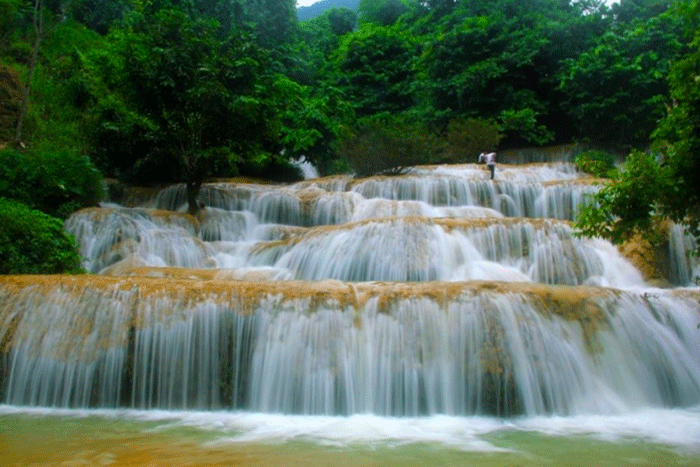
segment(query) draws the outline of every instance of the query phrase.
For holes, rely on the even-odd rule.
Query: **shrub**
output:
[[[449,122],[446,134],[446,150],[441,162],[448,163],[456,163],[475,162],[478,154],[484,151],[493,151],[498,145],[503,136],[499,131],[498,126],[487,120],[475,118],[470,118],[466,120],[453,120]]]
[[[30,208],[18,202],[0,198],[0,274],[37,274],[78,273],[83,272],[80,263],[81,259],[76,246],[74,238],[64,230],[60,220]]]
[[[658,193],[670,193],[677,192],[677,182],[672,176],[668,167],[660,165],[654,156],[638,151],[633,151],[628,157],[615,180],[611,183],[606,185],[592,196],[592,202],[582,208],[574,224],[579,234],[589,237],[600,237],[609,239],[615,244],[629,239],[636,231],[648,235],[654,243],[655,230],[651,228],[656,212]]]
[[[103,191],[101,175],[87,157],[68,151],[60,151],[55,153],[41,152],[32,153],[6,149],[0,152],[0,197],[16,200],[51,216],[65,219],[74,211],[83,207],[94,206],[102,199]]]
[[[357,133],[341,142],[338,153],[349,165],[358,177],[368,176],[381,173],[386,174],[400,174],[407,168],[414,165],[430,163],[438,150],[439,144],[437,136],[431,132],[420,123],[400,118],[394,118],[387,120],[368,120],[362,125]]]
[[[611,178],[615,176],[616,170],[614,163],[614,157],[609,153],[599,150],[588,150],[577,155],[575,159],[575,163],[578,169],[582,171],[598,177]]]

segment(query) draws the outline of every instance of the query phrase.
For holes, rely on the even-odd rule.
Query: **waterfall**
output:
[[[168,187],[138,207],[111,205],[79,211],[66,221],[65,229],[76,237],[88,276],[0,276],[0,402],[20,406],[225,410],[282,414],[417,417],[440,414],[506,416],[621,414],[644,408],[689,407],[700,403],[700,289],[691,285],[698,261],[685,254],[696,247],[680,227],[670,228],[669,247],[674,288],[651,288],[639,270],[607,241],[575,237],[569,222],[598,185],[566,162],[498,167],[496,181],[489,180],[483,168],[475,165],[417,167],[405,175],[356,180],[346,177],[312,179],[291,185],[261,185],[220,181],[202,186],[201,199],[206,206],[195,218],[184,212],[183,186]]]

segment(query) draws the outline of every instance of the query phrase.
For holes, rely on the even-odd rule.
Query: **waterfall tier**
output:
[[[409,174],[391,177],[381,176],[359,179],[340,176],[307,181],[288,186],[261,185],[234,183],[211,183],[203,186],[200,196],[203,203],[208,206],[229,211],[248,211],[254,213],[261,221],[302,226],[346,223],[370,217],[399,215],[403,213],[432,217],[461,216],[478,217],[495,216],[549,218],[572,220],[586,200],[585,196],[598,190],[596,184],[605,182],[576,172],[574,164],[559,163],[555,164],[533,164],[526,166],[500,166],[498,181],[487,180],[484,169],[475,164],[439,167],[419,167]],[[176,185],[160,192],[147,203],[147,207],[172,211],[183,210],[187,199],[184,185]]]
[[[700,290],[689,287],[700,266],[685,254],[697,245],[678,225],[670,228],[668,270],[675,289],[651,288],[637,268],[607,241],[577,237],[569,224],[598,182],[577,172],[571,163],[498,166],[495,182],[477,165],[417,167],[403,176],[366,178],[328,177],[285,186],[219,181],[202,186],[200,200],[205,207],[194,217],[184,213],[183,185],[143,194],[140,206],[107,205],[74,213],[64,227],[76,237],[88,276],[0,276],[0,401],[15,406],[212,410],[232,409],[240,413],[417,417],[428,415],[565,416],[626,415],[639,410],[691,407],[700,403]]]
[[[345,281],[444,281],[485,280],[538,282],[553,284],[617,286],[643,285],[642,276],[606,241],[574,238],[567,222],[538,219],[501,218],[457,218],[405,217],[375,218],[339,225],[306,228],[259,223],[250,212],[230,211],[208,208],[196,218],[171,212],[116,208],[81,210],[67,222],[66,229],[78,238],[86,269],[94,273],[120,275],[136,266],[236,269],[242,278],[252,270],[266,271],[269,278],[313,280],[334,279]]]
[[[11,404],[74,407],[198,408],[203,409],[235,408],[261,412],[308,414],[350,414],[369,413],[398,416],[433,414],[544,414],[619,413],[638,407],[689,406],[700,402],[700,335],[696,329],[700,314],[700,292],[687,290],[624,291],[610,288],[497,282],[348,283],[333,280],[257,282],[211,280],[213,271],[190,271],[191,278],[115,278],[103,276],[7,276],[0,279],[0,368],[2,399]]]

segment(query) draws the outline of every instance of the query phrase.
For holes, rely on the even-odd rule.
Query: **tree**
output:
[[[616,242],[622,241],[636,232],[650,234],[653,217],[661,217],[687,225],[696,237],[700,237],[700,90],[697,83],[700,72],[700,31],[697,27],[697,16],[700,11],[700,2],[695,0],[685,5],[680,13],[691,11],[692,50],[672,64],[668,79],[671,101],[666,115],[653,133],[652,152],[648,154],[633,152],[626,162],[618,179],[606,186],[594,196],[594,203],[583,210],[575,226],[585,235],[609,238]]]
[[[664,77],[668,75],[670,64],[682,54],[684,44],[680,40],[680,24],[677,19],[668,15],[659,15],[646,20],[634,20],[615,29],[609,30],[598,39],[596,44],[577,57],[566,60],[560,74],[560,89],[564,94],[564,102],[570,117],[575,121],[579,136],[587,135],[596,143],[628,149],[633,148],[645,148],[649,143],[649,136],[664,113],[663,99],[668,93],[668,85]]]
[[[654,143],[653,148],[661,157],[661,165],[667,168],[674,183],[672,189],[659,193],[664,213],[673,219],[688,222],[695,230],[696,235],[700,235],[700,87],[698,83],[700,75],[700,29],[695,29],[692,51],[673,64],[669,77],[671,103],[666,116],[659,124],[653,135]],[[695,14],[700,13],[700,2],[695,0]]]
[[[407,6],[402,0],[360,0],[358,8],[360,19],[363,24],[369,23],[381,26],[390,26],[394,24],[402,14],[409,10]]]
[[[343,91],[345,98],[354,104],[358,118],[383,112],[396,113],[404,111],[416,104],[416,97],[411,86],[415,78],[413,64],[417,51],[414,39],[397,27],[376,26],[371,24],[366,24],[358,30],[342,37],[339,47],[332,59],[332,74],[329,79]]]
[[[357,177],[364,177],[380,173],[388,175],[401,174],[408,168],[415,165],[430,163],[439,145],[436,135],[429,131],[422,122],[414,121],[404,117],[383,119],[379,118],[370,118],[362,120],[357,131],[341,142],[338,154],[347,161]]]
[[[418,68],[425,70],[424,85],[429,94],[429,102],[437,117],[446,121],[452,118],[467,118],[471,117],[493,119],[499,123],[507,142],[512,145],[518,143],[541,144],[551,139],[552,135],[539,123],[539,117],[547,108],[547,103],[541,100],[537,87],[540,81],[534,63],[535,58],[547,42],[543,26],[532,18],[509,19],[501,12],[494,12],[486,16],[468,16],[468,10],[460,9],[442,19],[445,29],[426,45]]]
[[[97,160],[123,179],[134,181],[183,181],[187,184],[189,212],[198,211],[197,195],[204,179],[214,174],[234,173],[241,164],[264,165],[279,154],[281,135],[280,106],[290,90],[283,81],[269,72],[269,57],[242,31],[219,39],[217,22],[207,19],[193,19],[180,9],[161,9],[147,18],[137,11],[128,17],[127,26],[110,33],[111,47],[86,58],[95,104],[92,111]]]

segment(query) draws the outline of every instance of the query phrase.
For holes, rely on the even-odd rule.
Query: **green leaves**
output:
[[[397,113],[406,110],[416,104],[416,99],[410,84],[416,78],[413,63],[416,56],[415,40],[398,28],[385,27],[368,24],[357,31],[344,36],[333,59],[333,84],[342,90],[346,99],[353,103],[358,117],[385,112]]]
[[[83,272],[74,238],[63,230],[63,224],[60,220],[29,208],[23,204],[5,199],[0,197],[0,274],[40,274],[79,273]]]
[[[560,79],[559,90],[563,92],[568,113],[575,121],[578,132],[599,143],[629,147],[643,148],[648,144],[650,135],[663,113],[663,97],[669,92],[665,79],[671,62],[679,57],[683,46],[679,40],[680,23],[666,14],[645,20],[636,20],[624,27],[609,30],[597,40],[596,44],[575,58],[566,60],[559,74]]]
[[[346,138],[340,146],[339,154],[347,161],[358,177],[373,175],[378,173],[389,174],[399,174],[409,166],[428,163],[435,153],[435,149],[438,145],[437,137],[419,122],[404,118],[395,118],[381,119],[365,119],[357,133]]]
[[[616,170],[614,164],[614,158],[612,154],[599,150],[588,150],[577,155],[574,162],[579,170],[600,178],[611,178],[617,176]]]
[[[0,151],[0,197],[10,198],[55,217],[65,219],[74,211],[82,207],[95,206],[102,199],[101,175],[88,158],[68,151],[56,152],[22,152],[7,149]]]
[[[653,233],[651,226],[653,215],[658,212],[658,202],[660,193],[667,193],[674,190],[675,184],[667,167],[662,167],[654,156],[634,150],[628,157],[617,178],[611,183],[606,185],[593,196],[593,203],[585,206],[573,226],[584,236],[597,236],[609,239],[616,244],[628,239],[636,232],[649,235]]]

